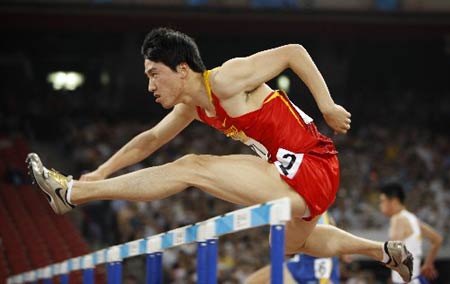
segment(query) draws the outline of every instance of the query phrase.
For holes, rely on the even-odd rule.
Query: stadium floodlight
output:
[[[84,82],[84,75],[78,72],[71,72],[57,71],[48,74],[47,79],[48,82],[51,83],[54,90],[67,90],[72,91],[81,86]]]

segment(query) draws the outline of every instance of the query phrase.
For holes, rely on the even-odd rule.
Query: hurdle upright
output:
[[[163,284],[162,261],[165,250],[178,246],[190,243],[197,242],[197,284],[217,284],[217,265],[219,237],[225,235],[270,224],[271,284],[283,284],[284,245],[285,239],[285,223],[291,219],[291,207],[289,198],[283,198],[265,203],[244,208],[197,223],[171,230],[164,233],[99,250],[90,254],[74,258],[31,271],[8,277],[7,284],[37,283],[41,279],[46,283],[51,283],[52,276],[61,276],[61,283],[70,283],[69,275],[70,271],[83,270],[83,284],[94,284],[94,270],[97,265],[107,264],[107,284],[122,284],[122,260],[128,258],[146,254],[146,284]]]

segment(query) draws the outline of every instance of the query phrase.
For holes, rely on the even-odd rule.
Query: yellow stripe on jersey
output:
[[[274,99],[279,97],[282,101],[288,108],[291,113],[295,118],[299,124],[303,127],[304,127],[304,124],[302,123],[298,113],[295,111],[294,110],[291,104],[286,98],[285,96],[281,95],[279,91],[275,91],[273,94],[264,101],[264,104],[269,102]]]
[[[211,88],[209,81],[209,77],[211,73],[212,70],[207,70],[203,72],[203,77],[205,85],[210,102],[213,103],[213,100]]]
[[[327,212],[324,212],[322,216],[323,220],[323,224],[330,224],[330,220]]]

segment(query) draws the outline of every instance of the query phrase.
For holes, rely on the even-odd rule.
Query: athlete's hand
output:
[[[83,181],[95,181],[102,180],[106,178],[106,175],[104,174],[99,170],[94,170],[96,171],[91,172],[81,175],[80,179],[78,180]]]
[[[329,127],[330,126],[335,132],[336,133],[341,133],[345,134],[350,129],[351,119],[350,120],[351,114],[347,111],[341,106],[336,104],[334,104],[334,105],[327,109],[322,112],[325,120]]]
[[[426,264],[426,263],[421,267],[421,272],[419,273],[428,279],[432,280],[438,277],[438,273],[436,269],[433,264]]]

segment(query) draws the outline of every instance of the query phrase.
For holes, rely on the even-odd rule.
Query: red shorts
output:
[[[282,174],[279,175],[306,201],[311,215],[302,219],[309,221],[315,217],[324,213],[332,204],[335,200],[339,184],[339,163],[337,155],[318,156],[313,154],[304,154],[303,158],[298,170],[293,178],[290,178]]]

